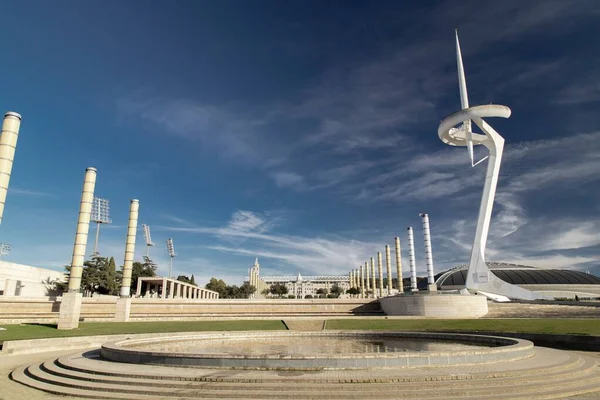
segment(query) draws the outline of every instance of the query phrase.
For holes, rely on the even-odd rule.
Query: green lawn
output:
[[[480,331],[527,333],[538,333],[571,334],[600,336],[600,321],[596,319],[505,319],[433,320],[429,319],[425,320],[387,319],[336,319],[327,321],[326,329],[371,330],[429,331],[469,331],[473,332]]]
[[[72,330],[58,330],[55,325],[45,324],[2,325],[7,330],[0,330],[0,341],[46,338],[61,337],[143,333],[181,332],[198,331],[229,331],[252,330],[286,330],[285,326],[281,320],[228,320],[226,321],[174,321],[107,323],[80,323],[79,328]]]
[[[483,331],[533,333],[573,334],[600,336],[600,321],[592,319],[480,319],[476,320],[366,319],[349,318],[328,320],[325,329],[424,331],[468,331],[472,332]],[[54,324],[41,324],[4,325],[5,330],[0,331],[0,341],[77,336],[107,335],[111,334],[207,331],[271,330],[286,330],[285,325],[279,320],[229,320],[225,321],[168,321],[146,322],[108,323],[80,323],[80,328],[73,330],[57,330]]]

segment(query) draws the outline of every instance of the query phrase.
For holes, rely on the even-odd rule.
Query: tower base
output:
[[[488,312],[487,297],[479,295],[473,295],[469,296],[457,294],[447,294],[437,293],[432,295],[428,294],[403,295],[386,297],[379,300],[382,309],[386,315],[395,316],[416,316],[434,318],[460,319],[465,318],[477,318],[485,316]]]
[[[57,329],[62,330],[69,330],[78,328],[82,302],[82,293],[74,292],[67,292],[62,295],[62,300],[60,306]]]
[[[127,297],[125,298],[118,298],[116,303],[115,322],[125,322],[129,321],[131,305],[131,298]]]

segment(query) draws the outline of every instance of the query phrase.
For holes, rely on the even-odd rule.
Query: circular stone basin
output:
[[[327,332],[233,332],[184,334],[175,336],[125,340],[104,344],[101,349],[101,355],[108,360],[127,363],[229,368],[294,369],[320,369],[327,368],[338,369],[376,367],[410,367],[458,365],[495,362],[526,358],[533,355],[533,343],[524,340],[490,336],[462,334],[390,332],[354,331],[350,332],[331,331]]]

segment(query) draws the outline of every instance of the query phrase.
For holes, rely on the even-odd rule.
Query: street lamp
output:
[[[90,221],[97,223],[97,225],[93,256],[97,256],[99,254],[97,250],[98,242],[99,238],[100,224],[109,224],[112,222],[109,216],[109,200],[96,197],[93,198]]]
[[[171,238],[169,238],[166,242],[168,252],[170,257],[169,274],[169,280],[171,277],[172,271],[172,267],[173,259],[176,255],[175,251],[174,250],[173,239]]]

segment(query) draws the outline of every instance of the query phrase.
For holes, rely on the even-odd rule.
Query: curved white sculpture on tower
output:
[[[474,242],[472,249],[466,281],[466,287],[497,300],[509,300],[504,297],[532,300],[544,297],[536,293],[508,283],[495,276],[488,268],[485,261],[485,252],[500,168],[504,144],[504,139],[482,118],[493,117],[510,118],[511,110],[506,106],[493,104],[469,107],[464,71],[458,38],[456,31],[456,40],[458,75],[462,109],[444,119],[439,126],[438,135],[443,142],[452,146],[466,146],[473,167],[488,158],[488,164]],[[489,151],[489,156],[474,162],[473,145],[484,145]],[[472,131],[471,120],[480,128],[483,134],[479,134]]]

